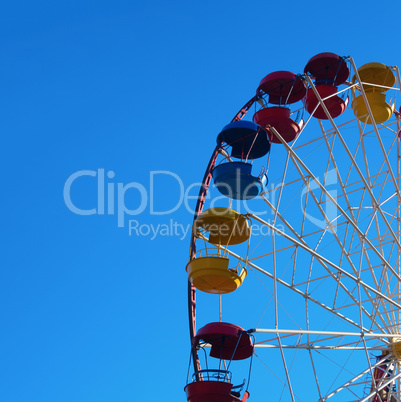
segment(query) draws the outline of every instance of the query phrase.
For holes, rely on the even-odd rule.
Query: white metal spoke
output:
[[[360,373],[356,376],[340,387],[335,390],[325,397],[323,398],[321,402],[327,401],[330,398],[353,383],[364,375],[370,371],[370,366],[369,368]],[[384,363],[386,359],[382,359],[374,365],[371,367],[373,368],[377,367]],[[371,396],[375,395],[375,393],[374,392]]]
[[[325,263],[335,269],[339,272],[358,283],[366,289],[374,293],[381,298],[392,304],[398,308],[401,308],[401,305],[395,302],[390,298],[384,295],[379,291],[366,284],[362,281],[346,271],[345,271],[335,264],[326,258],[320,255],[306,245],[293,238],[290,237],[285,233],[280,230],[269,223],[262,220],[258,216],[251,215],[252,218],[264,224],[274,231],[278,233],[282,236],[290,240],[295,244],[308,251],[312,255],[320,262],[326,267]]]
[[[292,150],[282,138],[278,132],[272,127],[270,128],[274,133],[275,135],[283,141],[283,145],[286,146],[287,150],[296,161],[308,174],[326,195],[330,200],[338,209],[343,217],[351,224],[358,234],[360,238],[367,242],[378,257],[379,257],[389,270],[390,270],[396,275],[398,280],[401,280],[401,278],[398,274],[394,272],[392,267],[388,264],[383,255],[380,254],[377,249],[373,245],[366,237],[361,230],[357,227],[353,221],[332,196],[325,189],[318,179],[313,174],[296,154]],[[398,239],[394,236],[395,240],[399,248],[401,246]],[[331,223],[327,222],[330,229],[331,227]],[[299,173],[302,175],[302,172]]]

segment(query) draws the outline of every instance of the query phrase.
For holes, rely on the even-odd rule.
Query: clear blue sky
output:
[[[308,59],[323,50],[353,57],[359,65],[372,61],[400,66],[398,31],[391,21],[400,8],[395,2],[392,9],[372,9],[364,2],[296,2],[182,1],[162,2],[102,1],[38,2],[16,1],[0,7],[1,62],[0,67],[1,191],[0,316],[0,402],[130,402],[145,400],[183,401],[189,354],[185,265],[188,258],[189,235],[184,238],[178,226],[169,236],[147,234],[146,225],[190,224],[192,217],[180,200],[178,177],[186,187],[201,180],[217,134],[254,92],[261,78],[275,70],[301,72]],[[118,227],[118,214],[107,214],[108,201],[106,193],[105,214],[77,215],[67,208],[62,194],[66,180],[73,174],[87,169],[98,176],[83,176],[71,186],[71,201],[82,210],[97,208],[99,168],[115,174],[104,179],[117,190],[119,184],[136,183],[125,199],[127,208],[144,210],[135,217],[125,217],[124,227]],[[150,194],[150,172],[172,171],[154,176],[154,211],[177,210],[163,216],[150,212],[150,198],[144,200],[139,188]],[[127,219],[135,219],[142,232],[129,234]]]

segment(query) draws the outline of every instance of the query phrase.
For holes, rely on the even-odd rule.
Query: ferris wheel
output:
[[[321,53],[308,60],[301,75],[286,71],[272,72],[262,79],[254,96],[217,135],[217,144],[207,166],[196,209],[188,266],[188,304],[191,345],[189,374],[185,391],[189,402],[244,402],[249,398],[256,401],[401,401],[401,277],[400,115],[396,108],[400,95],[400,76],[397,67],[372,62],[357,68],[353,59],[330,53]]]

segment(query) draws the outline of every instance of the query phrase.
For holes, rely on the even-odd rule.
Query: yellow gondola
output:
[[[249,239],[250,233],[247,219],[245,217],[234,210],[222,207],[215,207],[202,212],[194,223],[194,230],[201,230],[202,228],[209,233],[209,242],[213,244],[230,245],[243,243]]]
[[[205,231],[209,234],[208,242],[210,245],[203,250],[198,251],[198,255],[187,264],[186,270],[190,280],[196,288],[206,293],[219,294],[223,294],[232,292],[241,286],[247,274],[245,264],[238,263],[235,268],[229,268],[229,259],[226,255],[222,246],[233,245],[243,243],[250,240],[250,230],[247,218],[239,213],[231,209],[220,207],[216,207],[203,212],[194,223],[194,233],[198,236],[206,240]]]
[[[247,274],[245,266],[242,270],[229,269],[229,259],[221,256],[205,256],[196,258],[189,262],[186,269],[190,280],[196,288],[207,293],[218,294],[225,294],[235,291],[240,286],[241,286]]]
[[[379,124],[388,120],[394,112],[394,101],[390,104],[386,102],[386,96],[385,92],[395,84],[395,77],[390,67],[387,66],[381,63],[374,62],[372,63],[367,63],[358,69],[358,74],[362,82],[362,86],[369,104],[375,123]],[[366,103],[362,94],[356,97],[351,104],[356,117],[363,122],[369,124],[373,124]],[[356,74],[353,78],[354,84],[356,80]]]

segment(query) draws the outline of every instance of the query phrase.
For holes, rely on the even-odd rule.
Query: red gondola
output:
[[[250,336],[246,333],[244,329],[236,325],[222,322],[212,322],[199,329],[192,342],[194,346],[198,345],[201,340],[211,345],[210,356],[227,360],[242,360],[251,357],[253,353],[253,344]]]
[[[278,71],[269,74],[261,80],[257,92],[260,101],[263,105],[261,109],[254,114],[253,121],[259,125],[266,128],[273,127],[287,143],[294,140],[301,130],[304,123],[302,119],[298,122],[290,118],[291,112],[288,106],[304,98],[306,94],[306,88],[303,80],[300,76],[288,71]],[[270,142],[281,143],[280,139],[276,136],[272,130],[268,130]],[[269,106],[265,104],[270,104],[275,106]]]
[[[315,88],[309,88],[306,95],[305,102],[305,109],[316,118],[321,119],[327,119],[329,118],[320,104],[316,91],[323,102],[331,117],[335,118],[344,112],[349,102],[349,97],[344,98],[337,95],[338,90],[338,86],[345,83],[349,76],[349,68],[344,58],[332,53],[321,53],[311,58],[306,65],[304,70],[305,74],[309,74],[311,78],[315,80],[314,84]]]
[[[197,350],[207,344],[211,346],[210,356],[220,360],[219,368],[223,359],[230,362],[227,365],[227,369],[208,369],[197,371],[192,376],[193,381],[185,386],[185,390],[188,402],[244,402],[248,399],[250,394],[246,388],[242,394],[242,391],[246,384],[246,379],[241,385],[234,386],[231,381],[232,375],[229,370],[232,360],[243,360],[252,357],[253,353],[253,343],[250,335],[242,328],[236,325],[222,322],[216,322],[208,324],[200,329],[192,341],[192,349]]]

